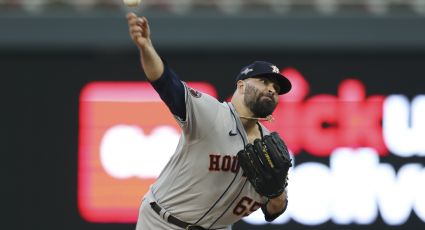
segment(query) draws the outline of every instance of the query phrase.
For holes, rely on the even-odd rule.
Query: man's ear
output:
[[[243,94],[244,92],[245,82],[242,80],[238,80],[237,83],[237,88],[239,92],[239,93]]]

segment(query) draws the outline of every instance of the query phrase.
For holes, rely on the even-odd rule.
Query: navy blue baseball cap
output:
[[[235,80],[236,84],[239,80],[243,80],[249,78],[257,78],[264,77],[271,78],[275,80],[276,80],[280,87],[280,92],[277,93],[280,95],[287,93],[291,90],[292,86],[290,82],[286,77],[281,74],[277,66],[271,63],[263,61],[256,61],[251,64],[242,68],[240,72],[237,76]]]

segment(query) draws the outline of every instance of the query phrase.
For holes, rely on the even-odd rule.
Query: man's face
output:
[[[245,80],[244,102],[247,107],[251,110],[254,116],[260,118],[264,118],[272,114],[277,105],[279,97],[278,93],[280,90],[279,85],[275,82],[268,78],[250,78]]]

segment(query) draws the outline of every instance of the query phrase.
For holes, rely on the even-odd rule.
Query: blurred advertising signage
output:
[[[78,189],[78,202],[79,210],[83,218],[91,222],[136,222],[138,209],[142,197],[159,174],[177,145],[179,137],[179,127],[165,105],[149,83],[145,82],[132,83],[126,82],[94,82],[85,86],[81,93],[80,98]],[[208,83],[189,83],[190,87],[196,88],[213,96],[217,96],[215,89]]]
[[[425,182],[425,171],[422,164],[408,159],[425,156],[425,109],[425,95],[418,95],[411,99],[403,95],[367,95],[365,85],[357,79],[346,79],[339,84],[337,95],[323,94],[309,96],[309,84],[297,69],[287,68],[281,72],[293,82],[293,90],[280,98],[280,102],[274,114],[275,122],[265,124],[269,129],[278,131],[285,139],[293,154],[295,165],[290,172],[289,195],[291,203],[285,213],[271,224],[283,224],[291,220],[307,225],[318,225],[331,221],[338,225],[375,223],[379,214],[386,225],[403,225],[413,212],[425,223]],[[96,82],[85,85],[80,98],[80,126],[78,182],[78,203],[80,212],[84,219],[91,222],[136,222],[139,205],[143,195],[154,181],[173,152],[179,138],[179,128],[173,117],[149,83]],[[189,83],[190,87],[217,97],[216,89],[209,83]],[[297,157],[302,151],[314,158],[329,158],[329,165],[313,161],[297,164]],[[243,219],[248,223],[255,225],[266,225],[261,210]],[[397,170],[393,165],[380,161],[391,156],[405,161]]]

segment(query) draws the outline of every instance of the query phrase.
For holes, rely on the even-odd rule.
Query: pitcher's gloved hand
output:
[[[259,194],[270,198],[274,198],[280,195],[285,189],[287,185],[287,176],[289,169],[292,165],[287,146],[275,131],[274,132],[269,135],[264,136],[262,140],[256,139],[253,144],[247,144],[243,150],[239,151],[237,155],[239,163],[245,175],[255,189]]]

